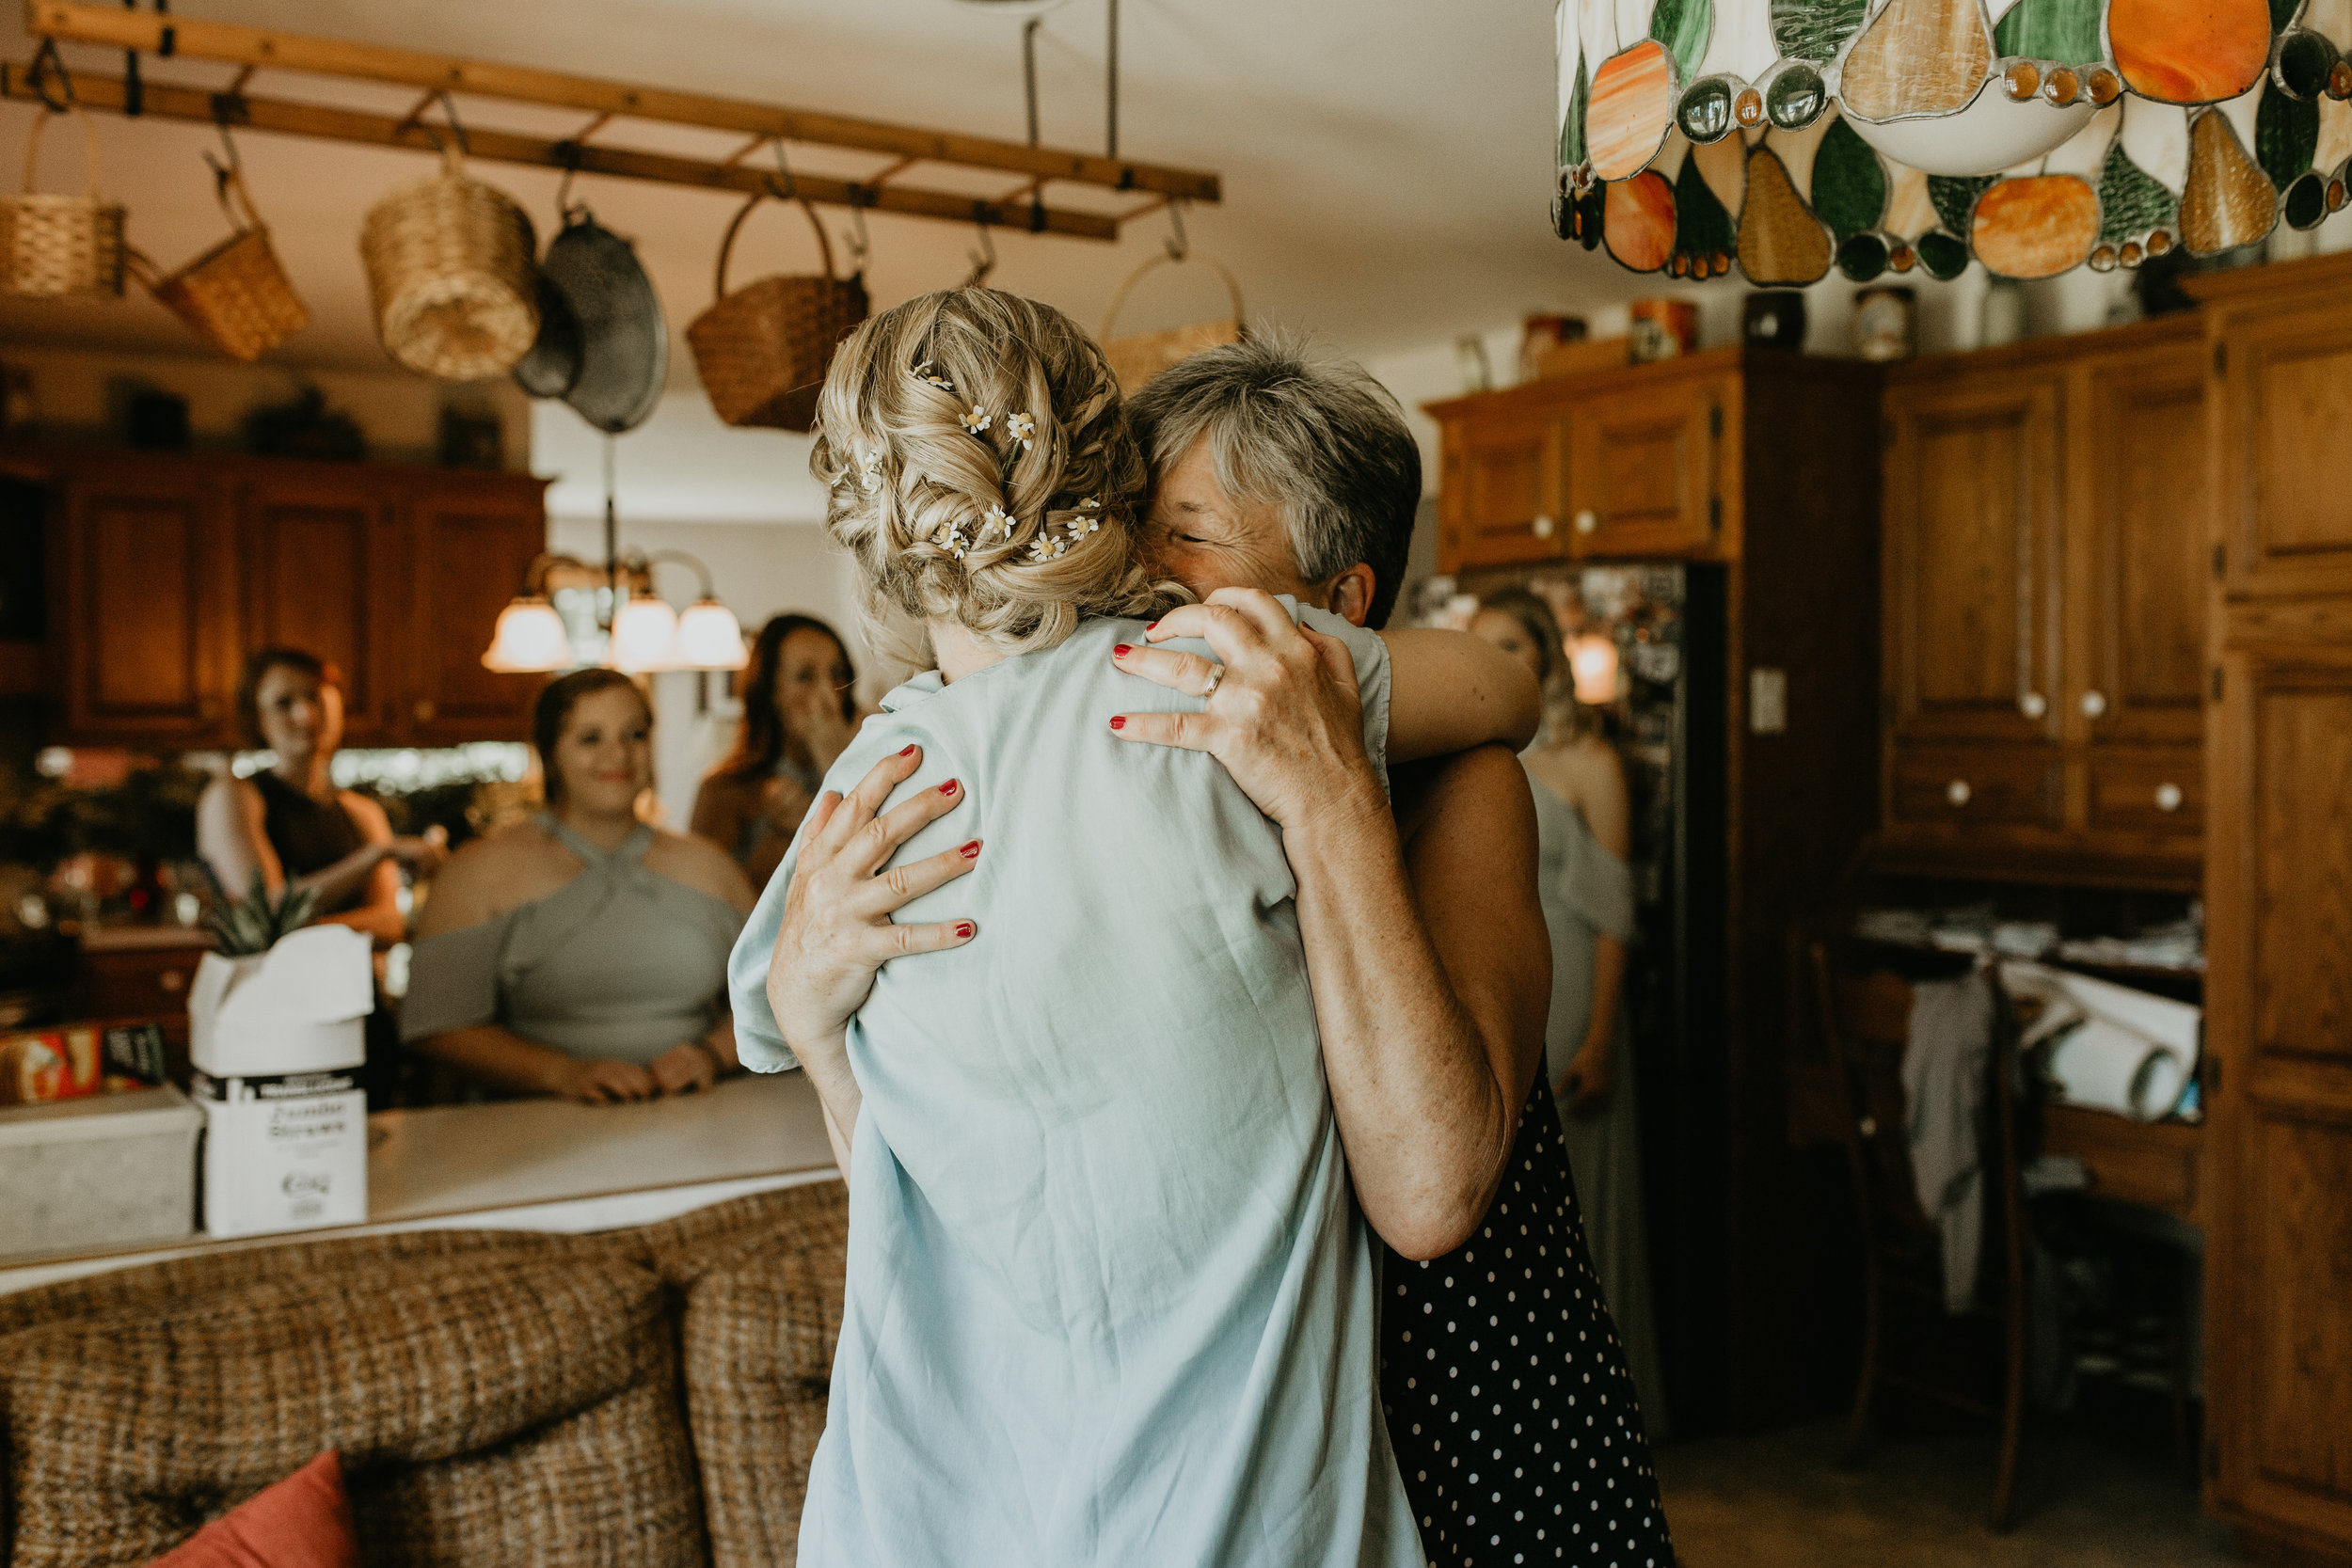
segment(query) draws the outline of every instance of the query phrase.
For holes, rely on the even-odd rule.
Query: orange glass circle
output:
[[[2102,245],[2092,250],[2087,263],[2095,271],[2103,273],[2114,270],[2118,261],[2117,253],[2113,245]]]
[[[2119,258],[2122,265],[2128,268],[2137,268],[2143,258],[2142,248],[2137,242],[2126,242],[2121,249]]]
[[[2089,79],[2089,92],[2094,103],[2102,106],[2111,103],[2121,95],[2122,85],[2120,78],[2110,70],[2103,67],[2093,70]]]
[[[1735,119],[1743,127],[1753,127],[1762,121],[1764,107],[1761,94],[1754,88],[1746,88],[1736,99],[1733,111]]]
[[[2146,243],[2147,254],[2153,256],[2165,254],[2172,247],[2173,237],[2167,230],[2155,230],[2148,237]]]
[[[2005,88],[2011,99],[2022,102],[2033,96],[2040,87],[2042,78],[2039,68],[2029,61],[2019,60],[2012,63],[2004,73]]]
[[[1905,273],[1910,271],[1916,261],[1915,254],[1910,246],[1899,245],[1890,248],[1888,256],[1888,267],[1896,273]]]
[[[2063,107],[2074,103],[2080,91],[2080,80],[2073,70],[2059,66],[2050,72],[2043,89],[2044,95],[2053,104]]]

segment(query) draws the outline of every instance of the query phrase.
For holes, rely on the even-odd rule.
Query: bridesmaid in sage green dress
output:
[[[1540,863],[1538,889],[1553,949],[1553,994],[1547,1033],[1546,1071],[1551,1080],[1593,1260],[1609,1300],[1653,1444],[1667,1437],[1666,1404],[1651,1293],[1640,1154],[1638,1087],[1623,999],[1628,944],[1635,931],[1629,808],[1622,763],[1568,687],[1563,641],[1549,606],[1531,592],[1512,590],[1487,595],[1471,630],[1529,663],[1548,695],[1547,728],[1522,755],[1536,809]]]

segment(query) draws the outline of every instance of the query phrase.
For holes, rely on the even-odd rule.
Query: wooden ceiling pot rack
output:
[[[810,201],[955,222],[1116,242],[1121,225],[1176,202],[1221,200],[1218,174],[781,106],[66,0],[26,0],[27,29],[38,38],[236,65],[241,70],[223,92],[73,71],[73,96],[84,107],[430,151],[437,131],[421,118],[435,98],[445,92],[586,112],[592,119],[568,139],[505,133],[469,124],[465,130],[471,157],[747,194],[774,187],[778,175],[756,166],[751,156],[772,144],[822,146],[883,155],[890,161],[862,182],[792,171],[795,193]],[[249,95],[246,86],[262,70],[417,88],[423,95],[404,118]],[[729,156],[714,161],[605,145],[591,139],[626,119],[741,133],[749,138]],[[1022,182],[1003,196],[987,199],[906,184],[899,177],[925,163],[1016,174]],[[1048,206],[1043,192],[1058,182],[1143,194],[1146,199],[1118,214]],[[27,64],[0,61],[0,99],[44,103],[43,85]]]

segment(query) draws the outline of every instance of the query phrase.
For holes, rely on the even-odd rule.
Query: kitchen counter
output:
[[[731,1198],[837,1176],[818,1101],[804,1074],[738,1075],[698,1095],[612,1107],[541,1099],[382,1112],[370,1117],[368,1224],[215,1242],[199,1234],[180,1241],[83,1254],[53,1254],[0,1263],[0,1293],[194,1254],[278,1244],[286,1242],[437,1227],[588,1232],[650,1224]]]

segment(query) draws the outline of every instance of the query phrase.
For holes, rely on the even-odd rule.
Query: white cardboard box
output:
[[[183,1095],[168,1086],[0,1109],[0,1254],[104,1247],[180,1239],[195,1227],[196,1142],[201,1119]]]
[[[290,933],[263,954],[233,958],[208,953],[200,962],[190,992],[191,1058],[196,1069],[220,1079],[337,1070],[359,1066],[365,1058],[363,1019],[373,1007],[371,939],[348,927],[324,924]]]
[[[197,1075],[197,1101],[206,1119],[202,1164],[204,1228],[215,1238],[361,1224],[368,1218],[366,1101],[354,1070],[225,1078]]]

